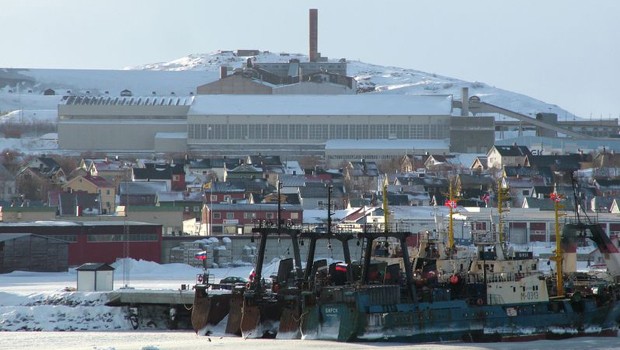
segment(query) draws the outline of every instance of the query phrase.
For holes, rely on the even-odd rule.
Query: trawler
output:
[[[449,239],[448,254],[434,254],[431,247],[430,254],[424,258],[428,266],[435,258],[435,269],[427,269],[420,275],[412,267],[407,249],[403,249],[401,270],[376,272],[376,268],[370,260],[374,241],[388,237],[396,238],[404,247],[411,232],[390,232],[386,216],[385,232],[362,233],[365,249],[361,278],[351,283],[336,285],[327,277],[317,289],[303,292],[300,328],[303,339],[319,339],[349,342],[356,341],[433,342],[448,341],[514,341],[577,336],[616,336],[620,311],[620,305],[617,301],[618,287],[611,285],[597,293],[568,292],[563,289],[559,224],[556,227],[556,243],[557,281],[553,282],[540,270],[539,261],[529,252],[516,252],[507,248],[501,238],[501,231],[482,234],[474,237],[476,252],[468,266],[461,269],[461,263],[455,264],[451,255],[453,238]],[[449,278],[438,278],[447,271],[438,270],[437,266],[460,266],[448,273]],[[596,233],[606,235],[602,231]]]

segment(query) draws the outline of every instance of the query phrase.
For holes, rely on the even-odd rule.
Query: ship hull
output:
[[[577,303],[567,299],[527,304],[501,305],[473,305],[461,300],[456,300],[411,304],[404,303],[379,305],[366,303],[367,298],[364,293],[356,295],[354,291],[347,302],[329,302],[306,306],[303,314],[300,328],[304,339],[336,340],[345,342],[358,341],[379,341],[416,343],[429,342],[464,341],[474,342],[493,341],[526,341],[538,339],[552,339],[581,336],[617,336],[617,319],[620,314],[620,306],[616,303],[597,304],[596,300],[582,300]]]
[[[206,332],[209,325],[216,325],[224,319],[228,314],[230,310],[230,303],[231,295],[226,293],[220,294],[210,294],[207,289],[207,285],[196,285],[195,287],[194,302],[192,307],[191,318],[192,326],[196,333],[202,333]]]

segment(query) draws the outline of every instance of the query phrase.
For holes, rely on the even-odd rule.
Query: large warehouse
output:
[[[59,148],[64,150],[87,151],[151,152],[162,148],[162,152],[184,151],[186,143],[185,137],[187,129],[187,113],[194,97],[156,96],[144,97],[124,96],[120,97],[104,96],[95,97],[83,96],[66,96],[58,106],[58,136]],[[158,142],[164,143],[161,147]]]
[[[370,140],[381,149],[380,140],[429,140],[447,142],[451,151],[486,152],[494,142],[493,119],[481,128],[478,122],[470,131],[478,133],[471,137],[464,137],[467,125],[480,118],[466,117],[466,121],[456,122],[463,118],[452,116],[452,95],[421,96],[388,94],[358,94],[354,95],[203,95],[187,97],[67,97],[59,106],[59,147],[66,150],[158,153],[181,152],[207,153],[211,155],[245,155],[251,151],[284,156],[325,155],[325,144],[331,140]],[[459,150],[452,147],[452,138],[458,139]],[[421,149],[424,147],[406,147],[406,149]]]

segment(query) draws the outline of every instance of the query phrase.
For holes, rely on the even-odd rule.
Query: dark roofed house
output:
[[[476,175],[462,174],[458,174],[456,180],[456,191],[458,191],[461,198],[465,200],[466,199],[482,199],[485,194],[489,193],[495,186],[495,182],[490,176]]]
[[[509,146],[496,145],[491,148],[487,154],[487,164],[489,168],[501,169],[505,166],[510,166],[525,165],[527,157],[532,154],[527,147],[515,145]]]
[[[587,154],[567,154],[563,155],[528,155],[526,165],[533,168],[548,167],[555,171],[574,171],[583,168],[583,165],[592,161],[592,157]]]
[[[75,192],[60,192],[57,194],[58,198],[58,214],[61,216],[72,216],[95,215],[101,214],[101,203],[99,199],[100,198],[99,194],[93,194],[81,191]]]
[[[479,156],[475,159],[470,168],[475,171],[477,172],[481,172],[487,169],[488,169],[488,159],[486,155],[484,156]]]
[[[299,187],[302,207],[305,209],[315,209],[326,208],[328,204],[328,198],[329,184],[314,182],[309,182],[303,187]],[[345,203],[343,202],[344,194],[342,187],[338,186],[332,186],[331,201],[334,209],[341,209],[345,207]]]
[[[181,164],[169,165],[171,164],[151,163],[146,163],[144,167],[136,167],[132,169],[132,177],[133,181],[145,181],[149,182],[154,181],[161,181],[165,182],[170,190],[182,191],[185,190],[185,173],[184,166]]]
[[[149,182],[143,181],[145,182],[135,182],[121,183],[119,186],[119,193],[120,205],[141,206],[156,206],[157,192],[164,192],[168,191],[167,183],[158,181]]]
[[[263,179],[263,172],[262,168],[260,168],[251,164],[243,164],[238,166],[233,169],[227,171],[227,175],[225,181],[233,180],[246,179]]]
[[[377,189],[379,177],[379,171],[376,163],[372,161],[367,161],[363,159],[360,161],[349,161],[343,170],[344,174],[345,182],[348,182],[352,192],[364,193],[374,191]]]

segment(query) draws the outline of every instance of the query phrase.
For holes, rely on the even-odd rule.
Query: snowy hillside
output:
[[[225,65],[234,69],[242,67],[249,57],[236,56],[232,51],[220,51],[207,54],[193,54],[168,62],[155,63],[118,70],[19,69],[0,69],[0,113],[16,110],[49,109],[54,111],[61,95],[69,93],[118,96],[121,90],[128,89],[135,95],[188,95],[200,85],[217,80],[219,76],[219,67]],[[348,74],[355,77],[360,87],[373,88],[378,93],[386,93],[424,95],[452,95],[460,99],[462,87],[468,87],[470,96],[477,95],[484,101],[525,114],[533,115],[539,112],[550,112],[557,113],[560,120],[573,119],[574,115],[558,106],[548,104],[530,97],[489,86],[481,82],[469,82],[430,73],[395,67],[386,67],[355,61],[349,61]],[[286,62],[294,58],[304,61],[309,59],[303,54],[273,53],[265,51],[251,58],[258,62]],[[54,89],[58,96],[41,96],[46,89]]]

